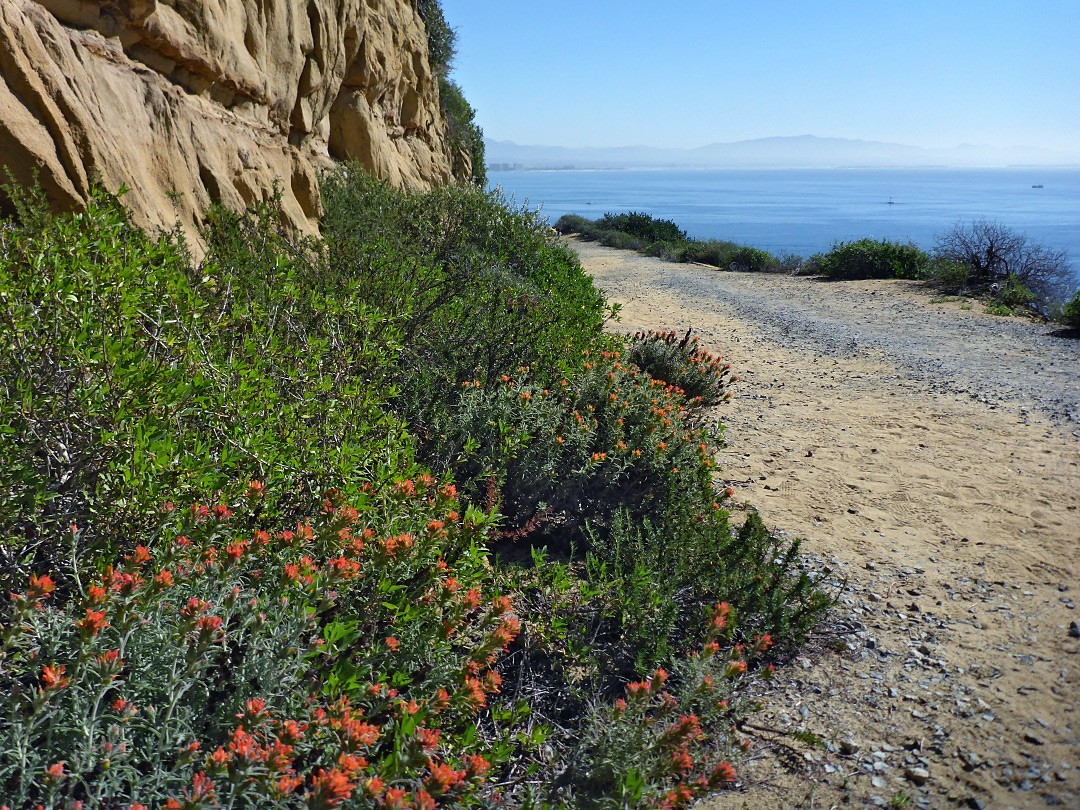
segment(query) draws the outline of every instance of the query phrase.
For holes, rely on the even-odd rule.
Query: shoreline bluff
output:
[[[804,278],[724,272],[664,261],[567,239],[608,299],[623,305],[616,331],[693,329],[708,349],[722,354],[740,377],[733,402],[719,409],[727,443],[718,465],[738,504],[757,509],[772,529],[803,538],[809,563],[844,585],[839,604],[813,640],[760,689],[766,708],[742,729],[752,747],[739,772],[743,787],[700,804],[703,809],[902,806],[1011,808],[1073,806],[1080,800],[1080,641],[1074,628],[1080,577],[1080,343],[1047,326],[962,311],[954,304],[934,304],[926,288],[908,281],[825,282]]]

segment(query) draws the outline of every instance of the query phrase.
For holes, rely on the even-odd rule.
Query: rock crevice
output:
[[[429,64],[424,26],[411,0],[3,0],[0,15],[0,160],[20,184],[32,183],[35,172],[52,205],[59,210],[80,209],[96,176],[111,190],[127,185],[126,202],[144,227],[171,227],[178,218],[190,235],[212,201],[238,208],[268,198],[279,188],[284,222],[299,233],[315,233],[321,211],[316,172],[333,160],[355,159],[376,175],[399,185],[419,187],[448,182],[463,170],[450,149],[447,125],[439,108],[438,81]]]

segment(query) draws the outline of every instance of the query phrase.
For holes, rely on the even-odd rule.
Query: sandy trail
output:
[[[1080,342],[1034,324],[959,309],[963,302],[931,303],[932,293],[909,282],[840,282],[720,272],[575,242],[583,264],[611,300],[622,304],[621,331],[693,327],[710,350],[719,352],[736,368],[735,400],[721,411],[728,443],[720,464],[736,499],[759,509],[771,529],[806,538],[804,550],[848,583],[831,627],[762,694],[767,708],[746,729],[753,753],[740,772],[744,788],[706,803],[709,809],[891,806],[991,808],[1080,807],[1080,640],[1069,634],[1080,580]],[[813,746],[791,735],[810,731],[824,742]]]

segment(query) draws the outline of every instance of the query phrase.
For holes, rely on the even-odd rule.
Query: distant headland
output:
[[[801,135],[715,143],[690,149],[637,146],[600,147],[576,147],[521,145],[512,141],[485,139],[488,168],[494,171],[537,170],[676,168],[680,169],[763,168],[819,169],[834,168],[984,168],[1033,166],[1046,167],[1080,167],[1080,153],[1067,153],[1027,146],[1002,147],[966,144],[951,148],[931,149],[885,142]]]

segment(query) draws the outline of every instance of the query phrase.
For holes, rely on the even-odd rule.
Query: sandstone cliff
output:
[[[0,0],[0,161],[22,183],[30,183],[34,171],[57,209],[79,208],[96,176],[113,192],[123,183],[130,189],[125,199],[143,226],[170,227],[178,217],[189,230],[212,200],[237,208],[269,196],[277,182],[282,192],[283,218],[299,232],[315,233],[320,209],[316,171],[332,159],[355,158],[377,175],[410,188],[449,181],[455,166],[438,100],[438,81],[428,65],[426,34],[412,0]]]

